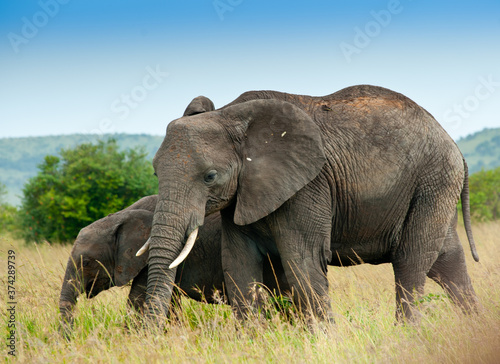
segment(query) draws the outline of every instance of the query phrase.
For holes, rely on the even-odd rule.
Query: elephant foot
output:
[[[73,326],[74,320],[72,315],[68,314],[61,314],[60,319],[58,331],[63,336],[65,340],[70,341],[72,337],[73,331]]]
[[[396,320],[395,325],[403,324],[404,325],[419,326],[422,319],[422,314],[417,306],[413,303],[407,302],[403,300],[400,306],[397,307],[396,314]]]
[[[314,316],[309,316],[306,320],[307,328],[310,333],[314,336],[319,338],[320,337],[324,337],[330,339],[337,337],[337,328],[336,323],[333,317],[326,319],[319,319]]]
[[[127,318],[123,326],[124,330],[128,333],[132,332],[130,331],[135,331],[140,330],[143,325],[143,316],[141,312],[136,311],[128,309],[127,312]]]
[[[59,332],[63,338],[67,341],[71,341],[72,337],[73,330],[73,326],[71,323],[65,322],[61,322],[59,326]]]
[[[456,288],[452,289],[446,289],[455,305],[457,305],[462,311],[465,315],[472,314],[477,314],[481,312],[483,308],[478,298],[472,288],[469,290],[462,290]]]
[[[464,303],[460,305],[462,309],[465,314],[479,314],[484,311],[484,307],[483,306],[480,302],[478,298],[475,294],[471,294],[473,295],[467,295],[464,300]]]

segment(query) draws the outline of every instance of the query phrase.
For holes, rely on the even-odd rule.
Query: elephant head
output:
[[[146,301],[148,317],[159,323],[158,318],[167,314],[176,272],[175,267],[187,254],[195,240],[198,229],[204,222],[205,216],[220,210],[234,211],[234,223],[238,225],[252,224],[273,212],[318,175],[326,160],[324,155],[322,138],[319,128],[304,111],[288,102],[273,99],[247,101],[215,111],[189,113],[185,116],[170,123],[164,140],[152,162],[159,181],[159,197],[154,216],[149,247],[149,259],[148,284]],[[195,100],[190,104],[199,110],[200,100]]]
[[[84,228],[78,234],[68,261],[61,291],[59,305],[63,330],[72,324],[73,318],[72,314],[77,298],[81,293],[85,293],[88,298],[92,298],[102,291],[114,286],[122,286],[138,275],[147,263],[147,254],[136,258],[136,253],[149,236],[153,217],[153,212],[146,210],[128,208],[98,220]],[[156,195],[140,200],[139,206],[145,202],[152,204],[156,199]]]

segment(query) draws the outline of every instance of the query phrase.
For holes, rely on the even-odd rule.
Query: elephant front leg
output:
[[[288,253],[281,254],[282,258],[282,262],[295,306],[304,314],[308,322],[309,327],[314,331],[318,323],[317,319],[322,326],[325,323],[335,324],[335,321],[328,292],[329,288],[329,283],[327,278],[326,265],[319,262],[317,257],[306,252],[305,256],[299,256]]]
[[[322,228],[317,223],[316,228],[301,228],[300,224],[288,225],[284,219],[276,224],[280,228],[276,233],[276,241],[285,274],[295,305],[306,317],[310,327],[314,332],[317,325],[323,326],[325,323],[334,324],[335,322],[329,295],[329,283],[327,277],[327,268],[330,257],[330,234],[329,225],[325,223]]]
[[[225,226],[223,222],[222,245],[222,264],[224,272],[224,279],[227,290],[228,297],[234,313],[238,319],[247,319],[252,313],[256,313],[261,305],[261,300],[257,283],[263,281],[263,259],[262,255],[253,241],[246,235],[239,232],[237,227],[233,226]]]
[[[129,307],[133,308],[137,312],[142,314],[143,312],[146,295],[147,282],[148,272],[148,268],[146,265],[133,280],[127,303]]]

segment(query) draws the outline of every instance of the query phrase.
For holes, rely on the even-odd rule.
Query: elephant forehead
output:
[[[169,124],[167,129],[166,140],[170,143],[174,144],[185,143],[189,144],[201,142],[201,140],[219,138],[224,135],[222,126],[212,117],[207,117],[204,115],[195,115],[197,116],[186,117],[176,120]]]
[[[81,243],[82,243],[89,240],[89,238],[93,238],[97,237],[98,229],[95,228],[91,225],[88,226],[83,228],[82,228],[79,233],[77,237],[77,241]]]
[[[103,242],[103,240],[108,240],[112,235],[112,231],[110,231],[111,227],[106,224],[95,224],[95,223],[81,229],[78,235],[76,240],[78,244],[89,244],[94,243]]]
[[[153,163],[156,168],[160,161],[168,161],[182,168],[187,167],[191,168],[195,164],[207,167],[220,157],[221,152],[224,146],[230,145],[228,139],[227,134],[222,127],[216,123],[210,122],[199,122],[195,123],[184,121],[180,119],[170,124],[167,130],[167,134],[162,145],[156,154]]]

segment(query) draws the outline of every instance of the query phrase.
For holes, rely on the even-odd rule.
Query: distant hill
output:
[[[79,144],[91,142],[94,143],[99,139],[106,139],[111,137],[117,140],[119,146],[124,149],[138,147],[143,147],[148,154],[148,158],[152,160],[164,137],[141,134],[134,135],[130,134],[96,135],[78,134],[66,135],[39,137],[13,138],[0,138],[0,181],[6,185],[9,192],[5,199],[9,203],[15,205],[19,204],[23,186],[26,181],[31,177],[35,176],[38,170],[37,167],[43,160],[46,155],[57,155],[61,149],[68,148],[72,148]]]
[[[457,143],[465,158],[469,167],[469,173],[474,173],[484,169],[486,170],[495,168],[500,166],[500,128],[493,128],[489,129],[485,129],[479,132],[470,135],[464,138],[460,139]]]
[[[31,177],[36,175],[38,166],[47,154],[56,155],[63,148],[71,148],[85,142],[96,142],[99,138],[104,139],[111,137],[116,139],[121,148],[143,147],[151,160],[162,142],[164,136],[155,136],[143,134],[138,135],[128,134],[117,134],[100,136],[94,135],[75,134],[70,135],[18,138],[0,138],[0,181],[7,186],[9,192],[6,201],[17,206],[20,202],[20,198],[23,185]],[[470,174],[483,169],[490,169],[500,166],[500,128],[484,130],[461,139],[457,143],[468,163]]]

